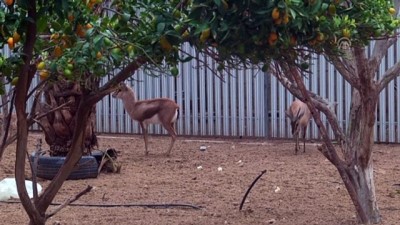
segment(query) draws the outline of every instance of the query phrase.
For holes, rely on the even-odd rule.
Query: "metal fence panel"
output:
[[[197,56],[209,64],[209,68],[202,66],[196,61],[178,65],[180,73],[177,77],[161,74],[150,75],[148,71],[140,70],[127,82],[133,85],[140,100],[163,97],[173,98],[180,106],[180,116],[176,127],[179,135],[209,136],[241,136],[275,138],[291,138],[290,126],[284,112],[295,98],[278,82],[276,78],[256,69],[232,70],[228,73],[223,75],[223,80],[217,77],[210,71],[218,66],[209,58],[199,55]],[[316,55],[312,61],[311,73],[304,76],[305,84],[309,89],[327,99],[338,104],[336,108],[337,117],[341,126],[346,130],[348,126],[349,113],[352,88],[324,58]],[[379,96],[375,129],[375,141],[382,142],[400,142],[400,106],[398,102],[400,98],[400,92],[398,88],[400,77],[396,77]],[[138,123],[131,120],[125,111],[121,101],[107,96],[97,104],[96,126],[97,132],[108,133],[141,133]],[[386,70],[397,63],[399,56],[400,44],[398,41],[386,54],[375,77],[379,80]],[[316,124],[312,122],[307,134],[307,138],[318,139],[319,133]],[[148,132],[154,134],[167,134],[159,125],[152,125]],[[195,51],[188,46],[184,46],[185,50],[197,55]],[[368,54],[371,54],[372,48],[367,48]],[[33,85],[37,84],[39,80],[35,78]],[[36,125],[31,128],[35,130],[40,128]],[[33,103],[29,100],[28,107]],[[327,124],[323,115],[322,120]],[[102,82],[103,83],[109,78],[105,78]],[[330,134],[333,139],[333,134],[330,130]],[[7,49],[3,53],[7,54]]]

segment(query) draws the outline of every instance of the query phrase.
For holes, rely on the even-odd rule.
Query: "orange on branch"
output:
[[[99,59],[101,59],[103,55],[102,54],[99,50],[96,54],[96,58]]]
[[[62,55],[63,51],[61,47],[59,46],[55,46],[55,47],[53,52],[55,57],[60,57]]]
[[[11,82],[11,83],[13,86],[17,85],[18,81],[19,81],[19,77],[14,77]]]
[[[278,38],[278,34],[275,32],[271,32],[268,38],[268,43],[271,45],[273,45],[277,42]]]
[[[51,35],[50,38],[51,41],[54,41],[59,39],[59,33],[55,33]]]
[[[200,42],[205,42],[210,36],[211,32],[210,28],[206,28],[208,29],[203,30],[200,35]]]
[[[49,71],[45,70],[41,70],[39,73],[40,80],[44,80],[48,78],[50,74],[49,75]]]
[[[16,31],[15,33],[14,31],[13,36],[14,43],[16,43],[20,41],[20,36]]]
[[[286,12],[283,17],[283,24],[287,24],[289,21],[289,16]]]
[[[336,14],[336,6],[334,4],[330,4],[328,7],[328,11],[331,16],[332,14],[332,16]]]
[[[392,15],[396,14],[396,9],[392,7],[390,8],[389,9],[389,13]]]
[[[37,66],[37,68],[38,70],[42,70],[46,67],[46,63],[42,61],[43,62],[40,62]]]
[[[81,24],[78,24],[76,30],[77,37],[78,36],[82,38],[85,37],[86,33],[86,31]]]
[[[161,47],[164,51],[169,52],[172,50],[172,46],[165,36],[161,36],[159,42],[160,40],[160,43]]]
[[[272,11],[272,15],[271,15],[273,20],[276,20],[280,18],[280,13],[278,8],[276,6]]]
[[[9,37],[7,40],[7,42],[9,49],[14,49],[15,45],[15,43],[13,37]]]
[[[14,0],[5,0],[5,2],[7,6],[11,6],[14,2]]]

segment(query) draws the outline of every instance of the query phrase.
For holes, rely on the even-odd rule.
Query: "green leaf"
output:
[[[44,32],[46,30],[47,26],[47,22],[48,22],[46,17],[40,17],[37,22],[37,28],[38,32]]]

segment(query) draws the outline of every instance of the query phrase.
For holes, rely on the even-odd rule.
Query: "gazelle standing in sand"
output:
[[[297,154],[298,150],[300,149],[299,142],[299,136],[301,131],[302,131],[303,139],[303,152],[305,152],[305,139],[306,131],[312,115],[307,105],[303,102],[299,100],[295,100],[290,106],[288,110],[286,111],[286,115],[290,120],[291,122],[292,134],[296,142],[295,150],[295,154]]]
[[[179,107],[176,102],[168,98],[159,98],[144,100],[138,100],[135,93],[133,89],[124,83],[120,83],[118,87],[112,95],[114,98],[118,98],[122,100],[125,109],[129,115],[132,119],[138,121],[142,129],[144,137],[145,145],[145,154],[148,155],[148,133],[147,129],[149,124],[161,124],[167,131],[171,137],[171,142],[169,147],[166,153],[167,156],[169,156],[177,135],[175,129],[175,122],[177,121],[179,114]]]

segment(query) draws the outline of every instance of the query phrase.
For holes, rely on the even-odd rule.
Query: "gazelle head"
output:
[[[295,115],[294,116],[291,110],[286,111],[286,116],[289,117],[290,121],[291,121],[292,135],[298,135],[300,131],[299,125],[300,121],[300,120],[303,116],[304,115],[304,111],[303,110],[302,112],[300,107]]]
[[[125,92],[129,90],[129,87],[123,82],[121,82],[116,88],[112,95],[112,97],[117,98],[122,98]]]

